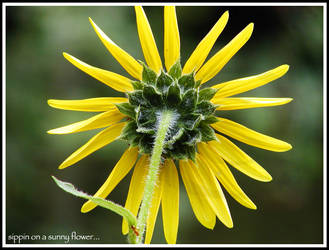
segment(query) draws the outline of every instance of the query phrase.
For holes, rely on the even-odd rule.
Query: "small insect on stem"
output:
[[[131,226],[131,228],[134,232],[136,236],[139,236],[139,233],[136,227],[135,226]]]

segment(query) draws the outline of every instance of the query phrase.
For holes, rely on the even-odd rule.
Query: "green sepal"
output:
[[[144,63],[140,61],[142,63],[143,67],[142,76],[142,80],[143,82],[151,85],[155,85],[157,77],[157,74],[150,68]]]
[[[201,115],[199,114],[189,113],[180,118],[181,126],[188,130],[193,130],[199,123],[202,119]]]
[[[156,84],[157,89],[161,92],[164,93],[174,81],[174,79],[169,75],[165,73],[161,70],[161,73],[157,79]]]
[[[143,92],[142,90],[138,90],[128,93],[127,94],[129,102],[131,105],[138,106],[142,105],[145,106],[148,104],[146,100],[144,99]]]
[[[130,103],[118,103],[120,104],[115,104],[117,108],[118,108],[120,112],[134,119],[136,114],[134,109],[134,105],[133,107]]]
[[[166,102],[168,106],[169,107],[173,107],[178,106],[181,101],[182,101],[181,96],[180,90],[179,86],[175,83],[174,83],[172,84],[171,84],[167,92],[166,97]]]
[[[218,89],[210,88],[205,88],[199,91],[198,103],[199,102],[206,101],[210,101],[216,93],[217,93]]]
[[[186,91],[182,99],[182,101],[179,107],[182,111],[182,113],[188,113],[193,112],[196,106],[197,100],[197,92],[194,90],[196,89],[191,89],[187,91]]]
[[[138,127],[136,131],[140,133],[155,134],[155,131],[156,117],[153,110],[152,109],[144,108],[139,107],[136,118],[137,123],[137,127]]]
[[[162,95],[159,93],[157,91],[153,86],[148,85],[144,87],[143,91],[143,95],[146,100],[153,106],[160,107],[163,103]]]
[[[156,116],[153,109],[151,109],[147,108],[139,107],[137,114],[136,119],[138,126],[150,123],[155,123],[156,121]]]
[[[130,143],[136,138],[136,135],[138,135],[136,131],[137,130],[137,126],[135,121],[129,121],[124,127],[119,138],[120,139],[127,140],[129,144]]]
[[[147,134],[143,134],[139,141],[139,152],[142,154],[151,154],[152,150],[152,148],[154,141],[154,137]]]
[[[179,79],[181,77],[182,71],[181,65],[180,63],[180,59],[178,59],[175,64],[171,66],[170,70],[168,72],[169,75],[175,79]]]
[[[172,159],[180,160],[187,159],[186,151],[185,147],[187,146],[184,146],[178,143],[175,143],[174,146],[174,148],[168,152],[169,159],[170,158],[174,158]]]
[[[201,80],[199,80],[195,82],[195,84],[194,88],[198,89],[197,88],[201,85]]]
[[[167,147],[172,148],[172,145],[178,140],[182,137],[185,131],[185,129],[183,128],[178,128],[180,129],[177,128],[176,130],[171,132],[169,136],[170,139],[166,141]]]
[[[211,102],[207,101],[203,101],[199,103],[196,106],[195,112],[202,115],[204,117],[206,117],[214,113],[215,109],[215,107]]]
[[[186,90],[194,88],[195,84],[194,75],[194,73],[191,73],[187,75],[184,75],[178,79],[178,82],[179,86],[183,87],[184,91],[186,91]]]
[[[181,160],[190,159],[195,162],[195,148],[194,146],[190,146],[184,145],[180,143],[175,143],[173,150],[169,151],[171,152],[167,154],[169,158],[172,158],[177,160]]]
[[[194,129],[196,130],[186,131],[187,132],[183,135],[185,136],[184,140],[185,139],[183,143],[182,144],[190,146],[194,146],[196,143],[200,142],[202,137],[201,133],[198,129]]]
[[[196,156],[195,146],[187,146],[186,149],[186,154],[188,159],[191,159],[195,164],[196,162],[195,154]]]
[[[216,116],[212,115],[210,116],[209,116],[205,119],[202,121],[207,124],[212,124],[218,122],[219,120]]]
[[[201,122],[199,125],[200,130],[202,138],[202,141],[205,142],[209,141],[216,140],[215,132],[214,131],[209,125],[204,123],[205,122]]]
[[[134,147],[139,146],[139,142],[141,137],[142,137],[142,134],[136,134],[136,137],[133,139],[129,141],[130,145],[130,148]]]
[[[134,90],[142,90],[144,86],[144,84],[140,81],[131,81],[132,87],[133,85]]]

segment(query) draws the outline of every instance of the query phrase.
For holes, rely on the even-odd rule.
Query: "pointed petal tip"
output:
[[[224,225],[227,227],[231,229],[232,227],[233,229],[233,222],[231,221],[226,224]]]
[[[69,166],[71,166],[67,164],[65,160],[64,162],[59,165],[58,169],[63,169]]]
[[[73,57],[69,54],[65,52],[62,53],[65,59],[70,60],[68,59]]]
[[[291,65],[285,64],[282,65],[278,67],[281,68],[281,69],[283,73],[281,74],[283,75],[289,70],[290,66]]]
[[[285,147],[282,152],[288,151],[292,149],[292,145],[288,143],[285,143]]]
[[[80,213],[86,213],[92,210],[90,207],[90,201],[85,202],[82,206],[80,211],[82,212]]]
[[[48,99],[47,102],[48,105],[51,106],[52,106],[52,104],[54,100],[55,99]]]
[[[261,180],[260,178],[260,181],[267,182],[273,181],[271,180],[273,179],[271,175],[267,173]]]
[[[61,170],[65,168],[65,167],[67,167],[62,164],[57,168]]]

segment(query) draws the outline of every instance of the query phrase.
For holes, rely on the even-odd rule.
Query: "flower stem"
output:
[[[137,220],[137,229],[140,235],[136,239],[135,243],[140,244],[142,243],[145,230],[146,223],[149,212],[156,183],[158,178],[158,174],[161,161],[161,156],[162,156],[165,139],[170,127],[174,121],[174,112],[167,110],[163,110],[158,116],[158,125],[152,153],[150,161],[149,170],[146,180],[144,191],[144,195]]]

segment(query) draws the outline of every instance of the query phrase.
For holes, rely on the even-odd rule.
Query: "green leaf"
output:
[[[118,103],[120,104],[115,104],[117,108],[118,108],[120,112],[134,119],[135,119],[135,115],[136,115],[135,113],[134,106],[133,106],[129,103]]]
[[[195,84],[194,78],[194,74],[192,71],[192,73],[187,75],[183,75],[183,76],[179,78],[178,83],[179,85],[183,87],[184,90],[188,90],[189,89],[194,88]]]
[[[143,82],[151,85],[155,85],[156,84],[157,74],[150,68],[144,63],[140,61],[142,63],[143,67],[142,76],[142,80]]]
[[[159,91],[163,93],[167,90],[170,85],[174,82],[174,79],[172,77],[165,73],[161,70],[161,74],[160,75],[157,79],[156,86]]]
[[[127,209],[113,202],[102,198],[96,197],[91,196],[80,191],[75,188],[71,183],[65,182],[59,180],[53,176],[52,177],[53,179],[58,186],[65,191],[75,196],[85,199],[90,200],[100,206],[107,209],[112,211],[125,218],[129,225],[129,229],[132,226],[136,227],[136,225],[137,221],[135,216]]]
[[[203,89],[199,91],[199,95],[198,102],[204,101],[208,101],[211,100],[218,90],[219,89],[210,88],[206,88],[204,89]]]
[[[169,75],[175,79],[179,79],[181,77],[182,71],[181,65],[180,63],[180,59],[178,59],[176,63],[172,66],[168,72]]]
[[[181,101],[181,97],[180,90],[179,86],[175,83],[173,83],[169,88],[167,93],[166,96],[166,100],[168,107],[176,107]]]

